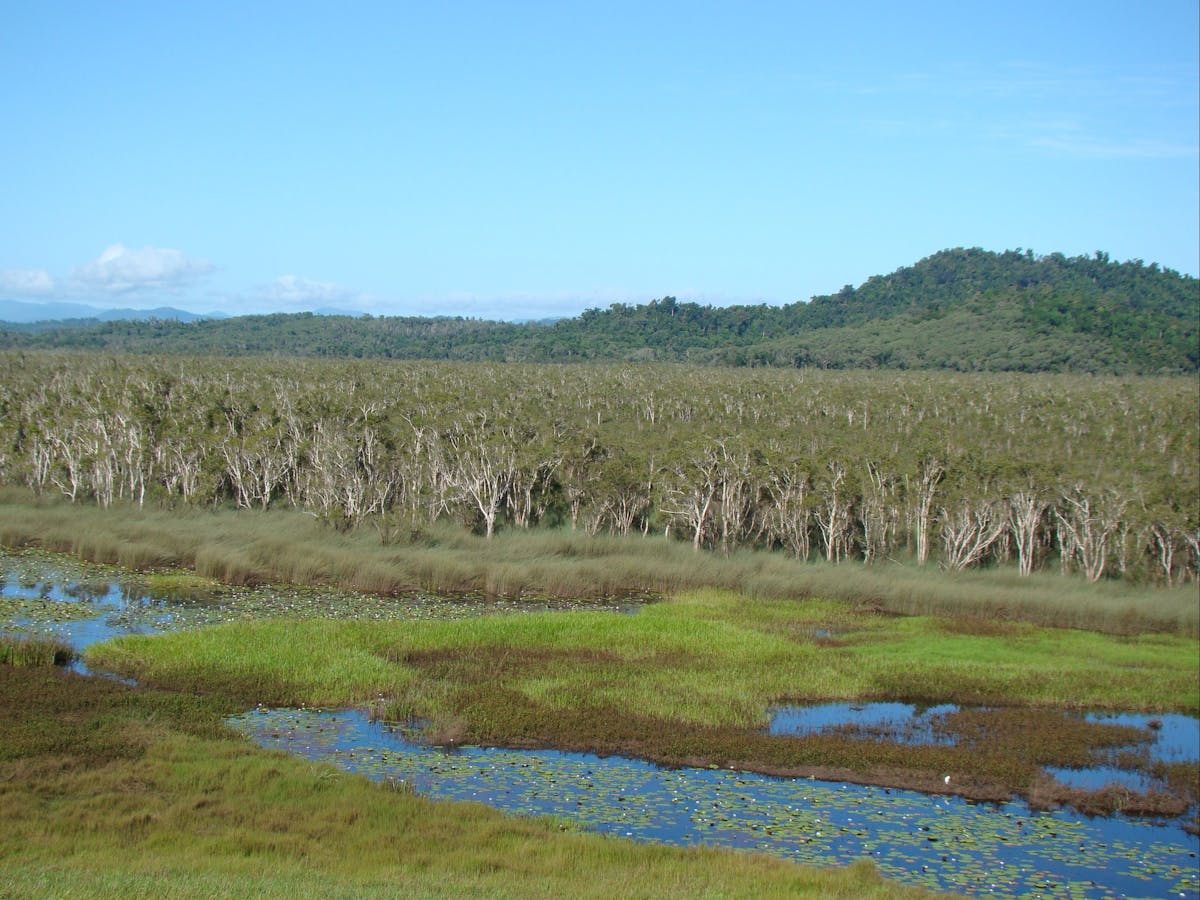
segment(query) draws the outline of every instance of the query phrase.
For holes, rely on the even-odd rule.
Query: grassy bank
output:
[[[0,667],[0,883],[5,897],[90,896],[221,897],[504,896],[765,896],[918,897],[924,893],[883,881],[869,863],[840,870],[806,869],[766,858],[729,852],[671,849],[561,831],[553,821],[509,818],[476,804],[432,803],[410,793],[280,754],[257,750],[225,731],[220,718],[232,708],[223,700],[126,687],[105,679],[85,679],[48,668]]]
[[[306,620],[242,623],[154,638],[128,637],[91,649],[88,662],[157,685],[196,691],[214,690],[248,705],[369,705],[390,718],[418,717],[433,720],[433,735],[444,740],[588,750],[648,757],[671,764],[714,764],[943,790],[945,774],[953,774],[953,791],[984,800],[1037,789],[1042,765],[1086,765],[1090,748],[1129,742],[1127,730],[1089,724],[1067,712],[1079,708],[1195,712],[1200,709],[1196,640],[1171,634],[1121,637],[1029,625],[936,617],[893,618],[834,602],[769,601],[710,588],[647,607],[635,616],[583,613],[492,617],[453,622],[375,623]],[[793,739],[764,735],[768,706],[785,700],[878,699],[987,705],[998,709],[964,710],[948,722],[955,746],[903,745],[834,736]]]
[[[968,616],[1126,634],[1161,632],[1200,635],[1200,613],[1195,584],[1169,589],[1123,582],[1088,584],[1082,578],[1045,574],[1022,578],[1013,569],[1001,568],[952,574],[902,563],[829,565],[799,562],[779,553],[748,551],[728,555],[694,551],[686,544],[653,537],[589,536],[562,530],[508,530],[489,542],[453,526],[435,527],[385,545],[371,528],[340,534],[299,511],[171,511],[67,504],[10,488],[0,493],[0,546],[34,546],[133,569],[180,568],[229,584],[283,583],[329,586],[388,595],[417,590],[443,594],[478,593],[511,597],[596,597],[649,593],[669,595],[685,590],[712,587],[736,590],[753,599],[829,598],[908,615]]]

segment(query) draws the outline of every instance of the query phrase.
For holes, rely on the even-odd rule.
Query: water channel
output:
[[[885,874],[900,881],[967,894],[1200,898],[1200,839],[1183,831],[1184,820],[1159,821],[1121,817],[1089,818],[1067,809],[1035,813],[1025,803],[980,804],[953,797],[814,780],[781,778],[717,769],[667,769],[641,760],[583,754],[470,747],[445,750],[421,743],[419,731],[371,721],[361,712],[257,709],[233,718],[230,724],[261,745],[333,764],[374,779],[403,783],[432,798],[480,801],[518,815],[554,815],[565,825],[627,838],[684,845],[705,844],[753,850],[811,865],[841,865],[868,856]],[[262,615],[300,615],[341,602],[343,614],[396,618],[458,617],[513,610],[487,601],[339,599],[314,592],[247,591],[204,602],[149,595],[135,586],[62,564],[0,555],[0,610],[7,630],[53,635],[77,648],[124,633],[148,633]],[[919,709],[901,704],[831,705],[773,710],[772,733],[801,734],[864,723],[882,736],[937,742],[936,719],[952,707]],[[1151,756],[1169,761],[1200,760],[1200,721],[1187,716],[1158,716],[1152,727]],[[1085,787],[1133,776],[1121,769],[1098,767],[1055,775]],[[1149,717],[1094,714],[1098,719],[1146,728]]]

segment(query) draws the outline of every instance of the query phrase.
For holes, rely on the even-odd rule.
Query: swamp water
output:
[[[1090,819],[1068,811],[1032,813],[1025,803],[978,804],[955,797],[803,779],[787,779],[719,769],[667,769],[641,760],[585,754],[470,747],[448,750],[427,746],[406,729],[370,721],[364,713],[259,708],[230,721],[262,746],[318,760],[379,780],[406,784],[431,798],[478,801],[515,814],[554,816],[583,828],[622,837],[684,845],[703,844],[758,851],[811,865],[841,865],[869,856],[887,876],[939,890],[1007,895],[1197,897],[1200,893],[1196,840],[1176,826],[1118,817]]]
[[[754,850],[812,865],[840,865],[867,856],[887,875],[901,881],[963,893],[1088,897],[1141,896],[1200,898],[1200,839],[1183,832],[1181,822],[1085,817],[1067,810],[1033,813],[1025,803],[984,804],[893,789],[764,776],[717,769],[667,769],[640,760],[569,753],[466,747],[450,751],[428,746],[409,730],[369,721],[363,713],[258,709],[230,719],[230,724],[263,746],[334,764],[378,780],[404,784],[432,798],[474,800],[516,814],[557,816],[565,825],[628,838],[686,845],[703,844]],[[380,618],[456,617],[529,609],[531,605],[416,598],[409,602],[306,592],[243,589],[201,602],[151,596],[80,567],[0,554],[0,630],[51,635],[78,649],[119,634],[146,633],[252,617],[314,613]],[[938,741],[935,719],[953,708],[911,709],[902,704],[869,704],[859,707],[833,705],[773,710],[772,733],[806,733],[857,724],[916,741]],[[1153,751],[1169,761],[1193,759],[1198,721],[1185,716],[1162,716]],[[1118,717],[1115,722],[1144,727],[1146,717]]]
[[[1176,714],[1086,713],[1080,716],[1086,721],[1137,728],[1145,739],[1135,745],[1120,746],[1096,753],[1099,763],[1085,768],[1045,767],[1046,772],[1068,787],[1093,790],[1115,785],[1140,793],[1153,791],[1170,792],[1168,784],[1141,771],[1116,765],[1118,758],[1125,754],[1141,757],[1147,766],[1156,762],[1173,763],[1200,762],[1200,718]],[[800,736],[827,733],[841,733],[864,739],[886,740],[915,745],[954,745],[954,736],[944,728],[944,720],[960,709],[958,705],[948,704],[923,707],[908,703],[877,702],[860,704],[835,703],[771,708],[770,734]]]
[[[461,619],[493,614],[582,610],[607,610],[619,613],[634,613],[644,601],[516,601],[467,596],[453,598],[421,594],[397,598],[317,589],[290,589],[267,586],[251,588],[215,587],[200,595],[153,593],[137,578],[118,581],[108,569],[34,555],[11,555],[0,552],[0,633],[16,633],[53,638],[67,644],[78,654],[94,643],[125,635],[157,633],[251,619],[316,617],[385,620]],[[75,659],[68,668],[88,675],[85,664]]]

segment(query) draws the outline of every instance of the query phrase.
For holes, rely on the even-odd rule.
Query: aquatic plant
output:
[[[816,774],[832,772],[849,781],[898,785],[983,799],[1004,799],[1030,790],[1047,766],[1083,765],[1097,748],[1127,745],[1147,732],[1120,725],[1088,722],[1075,709],[1200,710],[1192,640],[1167,634],[1125,638],[1023,625],[994,634],[949,627],[941,618],[884,616],[842,604],[754,600],[729,592],[701,591],[645,607],[634,617],[590,612],[399,622],[307,620],[245,622],[158,638],[127,637],[90,650],[88,662],[155,684],[193,690],[218,690],[249,705],[365,706],[387,719],[421,718],[445,728],[447,743],[474,742],[620,753],[675,764],[701,761],[753,770]],[[930,703],[983,704],[994,708],[946,714],[938,726],[949,740],[926,746],[834,733],[795,738],[767,734],[768,710],[781,701],[900,699]],[[816,633],[838,632],[836,646]]]
[[[646,845],[560,830],[556,822],[507,817],[480,804],[434,803],[395,783],[373,783],[330,766],[259,749],[222,725],[234,708],[218,695],[133,689],[110,680],[0,667],[0,874],[4,894],[14,896],[137,896],[392,897],[396,896],[607,897],[629,894],[632,879],[640,895],[887,898],[927,896],[883,877],[873,864],[821,870],[743,853]]]
[[[457,747],[452,752],[429,746],[423,729],[410,730],[372,722],[354,711],[259,709],[232,718],[231,724],[261,744],[393,784],[400,780],[428,797],[478,801],[522,816],[552,816],[606,834],[647,841],[743,848],[809,864],[836,866],[867,857],[891,878],[934,889],[1019,897],[1042,891],[1086,896],[1153,895],[1194,892],[1200,885],[1195,866],[1197,842],[1172,826],[1130,819],[1084,819],[1072,810],[1036,811],[1021,803],[981,804],[890,788],[864,787],[839,781],[768,777],[717,767],[662,767],[626,757],[539,750]]]

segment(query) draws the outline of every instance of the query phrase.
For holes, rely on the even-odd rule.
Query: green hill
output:
[[[1015,371],[1070,371],[1119,374],[1186,373],[1200,371],[1200,281],[1143,261],[1114,262],[1101,251],[1092,256],[1035,255],[1032,251],[991,252],[978,249],[943,250],[915,264],[806,303],[712,307],[665,298],[642,305],[617,304],[551,323],[503,323],[457,318],[315,316],[311,314],[252,316],[194,322],[120,321],[35,329],[12,326],[0,332],[0,348],[48,347],[162,353],[526,361],[657,360],[732,365]]]

